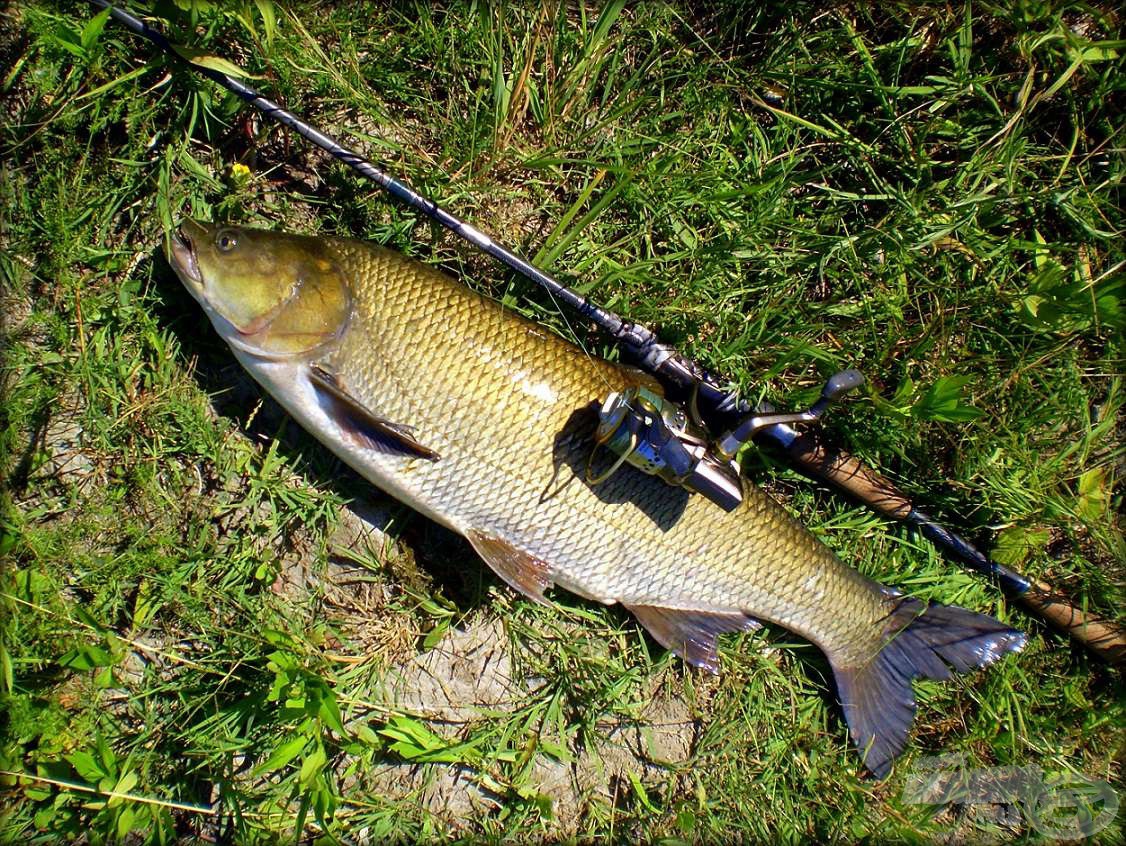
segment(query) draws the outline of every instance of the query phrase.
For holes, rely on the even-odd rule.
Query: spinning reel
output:
[[[820,418],[831,403],[864,382],[859,371],[850,369],[837,373],[827,381],[817,402],[805,412],[777,412],[770,410],[753,413],[713,442],[698,415],[646,388],[636,387],[609,394],[600,409],[600,422],[595,434],[596,445],[587,463],[586,478],[592,486],[606,480],[626,463],[650,475],[654,475],[673,485],[701,494],[727,511],[733,511],[742,502],[742,485],[738,466],[734,458],[739,449],[761,430],[774,425],[813,422]],[[601,474],[593,474],[591,464],[599,446],[618,456],[611,467]]]

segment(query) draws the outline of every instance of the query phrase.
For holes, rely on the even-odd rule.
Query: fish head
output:
[[[300,357],[322,352],[326,345],[339,338],[348,324],[352,309],[350,285],[328,245],[320,238],[201,222],[188,219],[166,240],[166,255],[177,276],[205,310],[220,335],[235,349],[263,358],[274,359]]]

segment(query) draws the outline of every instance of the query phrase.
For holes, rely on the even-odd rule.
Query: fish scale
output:
[[[415,466],[409,483],[419,501],[445,513],[453,529],[477,528],[500,537],[548,563],[551,580],[607,602],[743,612],[783,625],[824,646],[853,645],[870,655],[875,621],[889,613],[888,600],[875,584],[839,562],[833,553],[762,492],[747,484],[743,506],[733,515],[632,468],[624,468],[599,486],[588,486],[581,476],[590,452],[599,398],[647,379],[596,359],[440,273],[392,251],[355,242],[330,242],[348,265],[357,267],[353,290],[355,318],[337,352],[328,360],[359,399],[390,419],[410,421],[417,438],[443,456],[440,462],[404,459]],[[516,373],[551,387],[554,401],[521,388]],[[561,453],[554,442],[577,411],[582,415]]]
[[[319,238],[187,222],[168,244],[169,261],[244,367],[300,424],[373,484],[468,538],[483,559],[513,586],[539,602],[552,583],[599,602],[626,605],[657,640],[697,666],[718,672],[717,636],[770,620],[807,638],[823,649],[834,671],[845,719],[869,769],[883,777],[904,746],[915,711],[912,678],[941,679],[988,664],[1023,645],[1024,636],[990,617],[956,607],[923,604],[872,581],[848,566],[773,500],[744,479],[742,504],[732,512],[626,465],[599,483],[587,482],[601,399],[639,385],[660,392],[659,386],[642,372],[598,359],[427,266],[379,246],[336,238]],[[610,456],[594,460],[595,478],[610,466]]]

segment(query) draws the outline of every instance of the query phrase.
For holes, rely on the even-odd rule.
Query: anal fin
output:
[[[686,610],[644,605],[625,605],[660,644],[676,653],[689,663],[713,673],[719,673],[719,663],[716,645],[717,636],[724,633],[740,631],[762,626],[757,620],[740,612]]]
[[[470,530],[466,536],[476,551],[502,579],[529,598],[541,604],[545,604],[544,591],[553,585],[547,575],[547,564],[504,540],[477,530]]]
[[[432,461],[439,460],[439,454],[414,439],[412,427],[390,421],[375,414],[349,393],[338,376],[319,366],[312,366],[309,370],[309,379],[317,394],[320,404],[339,426],[344,434],[356,444],[384,452],[394,452],[417,456]]]

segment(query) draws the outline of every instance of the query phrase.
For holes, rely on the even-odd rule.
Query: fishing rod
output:
[[[232,92],[272,120],[302,136],[405,203],[536,284],[608,334],[630,361],[657,377],[667,391],[667,397],[641,387],[609,395],[602,404],[596,443],[616,457],[609,471],[595,475],[588,464],[587,479],[595,485],[626,464],[703,495],[728,511],[738,506],[743,492],[735,455],[748,441],[778,445],[804,473],[832,484],[886,517],[910,525],[969,569],[995,582],[1007,596],[1112,665],[1126,659],[1126,635],[1113,624],[1085,610],[1058,590],[993,561],[964,538],[919,509],[885,477],[850,454],[826,444],[818,431],[799,432],[791,424],[816,422],[831,404],[864,381],[856,370],[846,370],[828,379],[818,402],[803,412],[779,412],[765,402],[755,408],[723,388],[711,374],[657,338],[650,329],[626,320],[597,305],[356,153],[233,77],[196,62],[185,60],[190,68]],[[183,59],[163,33],[105,0],[89,0],[115,20],[171,56]],[[710,432],[724,433],[713,439]]]

